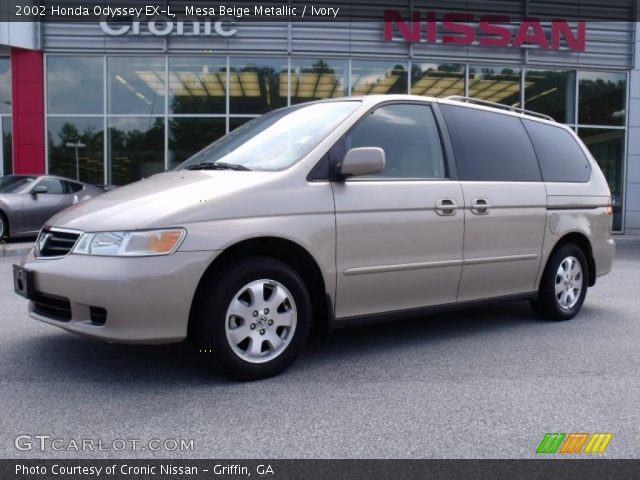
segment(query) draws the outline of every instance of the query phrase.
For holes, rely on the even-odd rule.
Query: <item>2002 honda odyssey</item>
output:
[[[159,174],[75,206],[53,217],[40,233],[34,248],[14,269],[15,290],[29,299],[30,316],[73,332],[113,342],[150,343],[178,342],[189,336],[212,353],[205,357],[224,372],[243,379],[270,376],[286,368],[301,352],[313,327],[327,329],[383,318],[417,316],[437,306],[461,306],[488,299],[530,299],[536,312],[555,321],[572,318],[582,307],[588,286],[611,270],[615,247],[612,239],[610,194],[605,178],[588,150],[570,129],[541,116],[511,108],[495,108],[470,99],[452,98],[445,100],[408,96],[374,96],[315,102],[274,111],[248,123],[193,156],[174,171]]]

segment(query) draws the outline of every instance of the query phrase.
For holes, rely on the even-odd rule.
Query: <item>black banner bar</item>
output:
[[[323,480],[329,479],[352,480],[402,479],[407,480],[491,480],[503,479],[516,480],[541,479],[549,480],[578,479],[583,480],[640,479],[640,460],[610,460],[597,458],[593,459],[474,460],[169,460],[19,460],[0,460],[0,476],[1,480],[18,479],[68,480],[85,479],[143,480],[188,479],[199,480],[223,478],[232,480],[249,478],[270,479]]]
[[[0,21],[77,22],[95,22],[170,21],[202,21],[213,18],[225,18],[240,22],[251,21],[282,22],[342,22],[379,21],[384,18],[385,11],[395,10],[409,22],[415,15],[431,13],[442,15],[452,12],[469,15],[478,19],[485,16],[508,16],[511,22],[520,22],[526,19],[536,19],[542,21],[552,21],[558,19],[569,21],[637,21],[638,13],[638,0],[624,0],[610,4],[577,0],[503,0],[499,1],[473,0],[451,3],[439,0],[391,0],[372,2],[368,0],[262,0],[255,1],[237,0],[212,1],[208,0],[0,0]]]

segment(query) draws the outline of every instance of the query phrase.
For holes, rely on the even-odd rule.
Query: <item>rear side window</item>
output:
[[[82,190],[84,187],[80,184],[72,182],[65,182],[67,189],[68,193],[76,193]]]
[[[453,143],[457,168],[460,180],[467,181],[505,181],[526,182],[541,181],[540,169],[530,140],[519,118],[513,116],[477,109],[447,105],[440,105]]]
[[[529,120],[524,120],[524,124],[531,139],[540,164],[543,180],[547,182],[587,182],[590,178],[591,170],[588,159],[578,143],[571,133],[559,127]]]

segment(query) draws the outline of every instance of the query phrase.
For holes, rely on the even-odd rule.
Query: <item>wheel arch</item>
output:
[[[204,292],[202,287],[210,281],[214,281],[219,273],[238,259],[253,256],[261,256],[273,258],[287,264],[297,272],[303,279],[309,291],[312,301],[313,316],[312,321],[313,330],[325,335],[330,331],[332,325],[333,313],[330,299],[321,270],[316,260],[306,249],[296,242],[279,237],[268,236],[246,239],[227,247],[212,262],[201,277],[192,302],[190,313],[188,333],[191,337],[193,332],[195,307]]]
[[[558,249],[567,244],[574,244],[581,248],[584,253],[587,260],[588,274],[588,287],[595,285],[596,279],[596,267],[591,243],[586,234],[576,231],[566,233],[566,234],[559,238],[552,249],[547,258],[545,269],[546,270],[549,261]]]

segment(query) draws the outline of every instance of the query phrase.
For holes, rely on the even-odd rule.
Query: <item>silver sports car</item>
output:
[[[0,238],[35,235],[48,219],[65,208],[103,193],[100,188],[69,179],[47,175],[42,176],[30,175],[9,175],[0,177]]]

